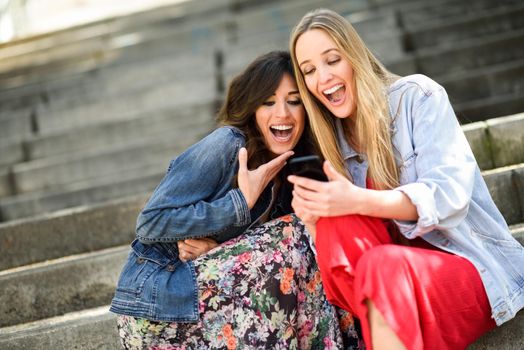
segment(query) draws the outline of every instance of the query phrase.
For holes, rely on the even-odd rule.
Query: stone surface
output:
[[[520,350],[524,348],[524,311],[520,311],[515,318],[483,336],[467,349],[470,350],[491,350],[495,349],[500,350]]]
[[[520,223],[524,221],[521,208],[523,204],[515,194],[517,189],[513,181],[513,174],[514,168],[524,167],[522,164],[519,166],[500,168],[484,172],[483,175],[492,197],[495,203],[509,225]]]
[[[116,326],[116,315],[112,314],[108,312],[108,306],[104,306],[98,308],[82,311],[18,326],[4,328],[0,328],[0,348],[4,350],[33,349],[41,349],[68,350],[73,348],[77,350],[119,350],[123,348],[120,344]]]
[[[52,212],[63,209],[89,205],[96,203],[101,203],[128,196],[145,193],[150,193],[158,184],[164,175],[168,164],[167,163],[157,169],[142,168],[127,174],[118,174],[85,181],[65,186],[59,190],[53,191],[43,191],[8,197],[0,200],[0,217],[2,221],[6,221],[34,216]],[[0,181],[3,179],[0,174]]]
[[[0,328],[60,315],[74,311],[78,311],[108,304],[111,300],[117,280],[129,250],[129,245],[98,251],[95,253],[88,253],[23,267],[0,272],[0,283],[2,290],[0,297],[0,311],[3,316],[0,320]]]
[[[463,130],[481,170],[493,169],[493,161],[491,151],[491,147],[488,136],[487,131],[487,124],[484,122],[478,122],[474,123],[468,124],[462,126]]]
[[[0,256],[0,271],[20,266],[80,253],[90,252],[115,246],[127,244],[132,241],[135,235],[135,225],[137,216],[147,199],[146,194],[129,198],[118,199],[109,203],[63,210],[44,216],[0,224],[0,244],[3,248],[3,252]]]
[[[513,164],[524,163],[524,113],[514,115],[502,118],[491,119],[487,121],[495,168]]]

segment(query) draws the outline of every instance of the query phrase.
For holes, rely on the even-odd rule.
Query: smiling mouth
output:
[[[284,142],[288,141],[291,138],[293,130],[293,126],[289,125],[274,125],[269,127],[271,132],[278,141]]]
[[[344,85],[342,84],[338,84],[329,89],[325,90],[322,92],[325,97],[332,103],[340,102],[339,101],[343,98],[345,91],[346,90]]]

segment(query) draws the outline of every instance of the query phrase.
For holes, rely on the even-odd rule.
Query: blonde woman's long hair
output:
[[[337,144],[334,123],[334,116],[309,92],[297,61],[295,49],[298,38],[307,31],[314,29],[323,30],[335,42],[344,58],[351,64],[354,72],[354,81],[356,93],[356,115],[352,117],[351,128],[349,118],[342,119],[345,134],[348,141],[357,151],[365,154],[369,163],[368,176],[375,189],[391,189],[397,187],[399,183],[399,172],[395,160],[391,137],[391,118],[387,98],[387,87],[393,76],[375,57],[366,46],[351,24],[343,17],[333,11],[325,9],[317,9],[306,14],[293,29],[290,41],[290,51],[300,93],[309,118],[310,125],[316,141],[324,157],[331,162],[337,171],[350,179],[350,175],[346,172],[343,159]]]

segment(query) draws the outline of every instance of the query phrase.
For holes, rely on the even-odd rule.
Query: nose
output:
[[[289,112],[288,106],[286,102],[284,101],[280,101],[276,103],[276,116],[279,117],[284,117],[288,116]]]
[[[322,84],[323,84],[330,81],[329,80],[332,78],[332,75],[328,67],[320,67],[318,68],[317,68],[319,79],[319,83]]]

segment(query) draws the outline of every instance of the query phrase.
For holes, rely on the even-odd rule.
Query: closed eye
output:
[[[297,100],[292,100],[288,101],[288,104],[293,105],[301,105],[302,103],[303,102],[299,99]]]
[[[328,61],[328,65],[333,65],[339,62],[340,60],[340,58],[335,58],[337,59],[333,59]]]
[[[266,101],[262,103],[262,105],[267,106],[272,106],[276,103],[273,101]]]
[[[303,71],[303,75],[308,75],[314,72],[316,70],[313,68],[309,68],[311,69],[306,69]]]

